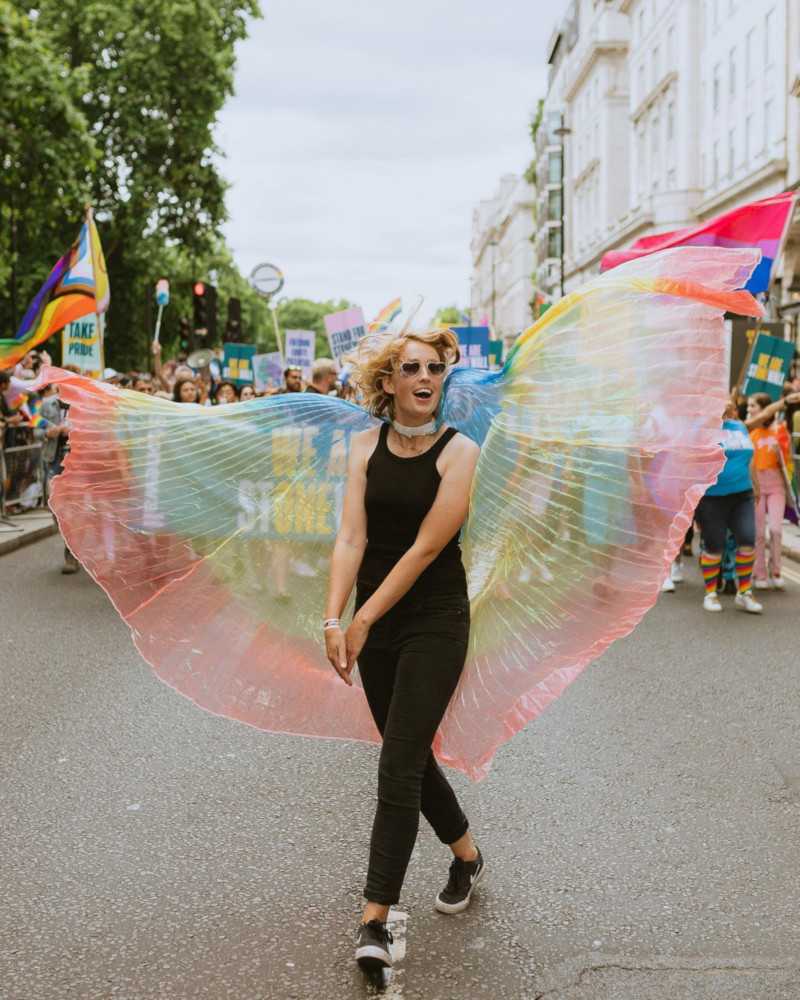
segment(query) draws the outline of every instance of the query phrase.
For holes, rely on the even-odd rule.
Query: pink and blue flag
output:
[[[753,295],[768,290],[773,264],[780,252],[792,215],[796,192],[790,191],[736,208],[695,228],[688,228],[641,238],[627,249],[607,252],[601,260],[601,271],[605,271],[624,263],[661,250],[683,246],[712,246],[736,249],[756,247],[761,250],[762,257],[745,288]]]

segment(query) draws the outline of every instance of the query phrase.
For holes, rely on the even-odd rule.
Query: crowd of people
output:
[[[704,586],[703,608],[710,613],[722,612],[721,593],[733,594],[736,608],[751,614],[761,614],[765,608],[752,591],[785,590],[782,572],[782,549],[784,521],[798,522],[797,497],[795,487],[795,466],[800,448],[800,371],[795,361],[781,397],[775,401],[763,391],[746,397],[734,390],[723,416],[721,441],[726,461],[715,483],[706,492],[695,511],[694,520],[699,529],[699,560]],[[684,578],[682,557],[677,558],[661,590],[669,594]],[[694,524],[686,537],[681,555],[693,555]]]
[[[782,567],[782,537],[785,520],[797,521],[796,499],[792,487],[800,451],[800,361],[795,361],[779,401],[762,392],[746,398],[734,391],[723,418],[721,440],[727,461],[715,484],[706,492],[695,513],[697,541],[693,524],[661,590],[671,593],[684,578],[683,558],[697,553],[704,582],[703,608],[710,612],[721,612],[720,594],[733,594],[737,608],[759,615],[764,607],[752,592],[785,589]],[[29,391],[42,365],[53,363],[45,350],[31,350],[13,370],[0,371],[0,449],[4,457],[0,487],[4,514],[12,515],[46,503],[49,481],[61,472],[69,444],[68,407],[59,398],[57,385]],[[102,380],[119,387],[185,404],[208,406],[231,405],[274,394],[306,392],[354,398],[347,376],[331,358],[317,358],[308,381],[298,366],[284,368],[282,384],[263,390],[222,377],[218,361],[197,370],[189,366],[186,353],[162,362],[161,344],[152,344],[153,370],[119,372],[107,367]],[[78,564],[65,548],[64,573],[77,572]]]

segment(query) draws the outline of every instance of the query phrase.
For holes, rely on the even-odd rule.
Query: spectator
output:
[[[784,482],[784,471],[791,458],[791,440],[785,424],[777,420],[777,411],[768,393],[757,393],[749,397],[747,413],[750,420],[758,418],[768,409],[773,413],[767,422],[752,428],[749,433],[755,449],[754,467],[757,485],[756,518],[756,552],[754,574],[754,588],[760,590],[773,589],[784,590],[785,586],[781,573],[782,528],[786,498]],[[767,567],[765,532],[768,523],[770,536],[770,559]]]
[[[252,399],[256,397],[255,390],[253,386],[248,384],[242,387],[239,396],[239,401],[243,402]]]
[[[199,403],[200,393],[193,377],[183,377],[177,379],[174,385],[172,398],[175,402],[184,403]]]
[[[215,401],[217,405],[222,405],[234,403],[238,402],[238,390],[234,383],[226,380],[219,383],[216,388],[215,393]]]
[[[337,379],[338,375],[335,363],[332,359],[323,357],[316,360],[312,368],[312,375],[311,382],[304,391],[308,392],[327,395],[336,388]]]
[[[152,377],[147,373],[136,373],[133,383],[133,389],[135,391],[150,395],[154,395],[156,390]]]
[[[284,387],[277,392],[282,393],[302,392],[302,371],[300,367],[294,366],[289,366],[284,371]]]

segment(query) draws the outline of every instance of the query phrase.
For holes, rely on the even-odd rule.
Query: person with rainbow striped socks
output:
[[[737,582],[736,607],[751,614],[762,614],[763,606],[754,599],[752,592],[752,579],[755,556],[755,501],[753,467],[754,448],[745,424],[739,420],[735,404],[732,400],[726,408],[723,418],[721,443],[727,460],[716,482],[707,490],[696,510],[695,519],[700,526],[703,542],[700,557],[700,566],[704,581],[705,593],[703,606],[706,611],[719,612],[723,610],[717,594],[717,582],[725,547],[726,533],[730,529],[736,543],[736,576]]]

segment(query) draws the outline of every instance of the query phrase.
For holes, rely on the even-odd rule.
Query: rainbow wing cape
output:
[[[15,365],[34,347],[43,342],[66,325],[90,313],[102,313],[107,309],[109,302],[109,286],[107,272],[99,236],[90,211],[76,241],[63,257],[56,263],[47,279],[29,306],[14,338],[0,338],[0,369]]]
[[[486,773],[495,750],[558,696],[613,640],[629,633],[653,603],[699,499],[723,466],[718,430],[727,395],[728,358],[723,319],[725,310],[758,315],[761,307],[741,288],[758,262],[758,251],[693,248],[665,252],[615,269],[562,300],[520,338],[501,372],[454,370],[447,381],[443,417],[482,444],[468,524],[461,535],[474,616],[467,665],[434,744],[439,759],[477,779]],[[350,439],[375,421],[355,405],[312,394],[283,395],[210,410],[147,397],[51,369],[43,378],[61,382],[63,398],[71,404],[71,449],[64,474],[55,480],[52,503],[69,546],[105,590],[131,629],[136,646],[161,679],[205,709],[266,730],[354,740],[378,740],[362,691],[344,685],[325,660],[321,631],[329,558],[338,525]]]

